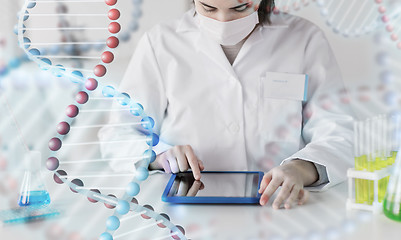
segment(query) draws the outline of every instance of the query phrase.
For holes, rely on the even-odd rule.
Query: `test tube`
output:
[[[368,142],[367,125],[367,121],[363,121],[359,124],[361,124],[361,145],[362,153],[361,170],[367,170],[368,160],[368,146],[369,140]],[[362,184],[361,194],[363,203],[367,203],[368,201],[368,184],[367,180],[361,180]]]
[[[379,160],[380,154],[380,117],[376,116],[372,118],[372,135],[371,133],[372,141],[372,153],[371,166],[370,171],[373,172],[377,170],[378,170],[379,166],[380,158]],[[369,186],[370,196],[369,203],[372,204],[375,199],[374,198],[374,184],[369,184],[370,188]]]
[[[386,196],[383,202],[383,211],[386,216],[392,220],[401,221],[401,160],[400,156],[397,156],[397,158],[393,168],[393,172],[390,178],[387,191]]]
[[[386,149],[387,153],[386,160],[386,167],[390,165],[391,161],[392,156],[393,157],[392,153],[393,143],[393,136],[392,134],[394,130],[394,126],[392,117],[388,116],[387,115],[386,122],[387,123],[386,134],[387,144]]]
[[[359,137],[358,143],[359,147],[359,158],[358,171],[366,171],[367,169],[367,152],[365,144],[366,136],[365,129],[365,125],[366,127],[365,121],[360,121],[359,123],[358,121],[358,125],[359,131],[358,129]],[[360,179],[359,180],[359,188],[358,192],[360,203],[366,203],[367,201],[367,184],[366,180]]]
[[[360,171],[361,171],[361,157],[362,159],[361,152],[361,148],[360,129],[361,125],[359,121],[354,121],[354,154],[355,166],[355,170]],[[361,180],[356,178],[355,179],[355,184],[354,182],[355,190],[355,203],[364,203],[362,202],[361,191]]]
[[[380,157],[378,167],[379,165],[379,169],[384,169],[387,165],[387,147],[386,149],[387,141],[387,134],[386,128],[387,130],[387,125],[386,116],[384,115],[380,115],[379,119],[380,131]],[[378,182],[378,200],[380,203],[384,199],[387,185],[387,179],[386,177],[381,179]]]
[[[379,156],[380,158],[380,140],[381,142],[380,136],[381,138],[380,131],[380,117],[377,117],[377,116],[372,119],[372,151],[372,161],[371,172],[375,172],[374,171],[379,169],[379,164],[378,164],[380,161]]]
[[[391,165],[393,165],[397,156],[399,147],[400,147],[400,127],[401,129],[400,122],[400,116],[398,115],[394,116],[393,115],[394,121],[394,127],[395,129],[393,133],[394,134],[393,149],[393,155],[391,161]]]
[[[374,134],[375,132],[374,119],[369,118],[366,122],[366,127],[365,129],[367,142],[366,146],[367,152],[367,169],[370,173],[374,171],[374,163],[375,159],[374,152],[375,152],[374,145]],[[365,180],[367,181],[367,203],[372,206],[373,200],[373,190],[374,184],[373,186],[373,181],[369,180]]]
[[[384,125],[384,119],[383,115],[379,115],[377,119],[376,128],[376,136],[377,150],[377,154],[375,160],[375,169],[373,170],[380,170],[384,168],[384,146],[385,138],[383,134],[384,134],[384,129],[383,131]]]
[[[383,114],[379,116],[380,135],[380,139],[379,143],[380,147],[380,161],[379,165],[380,169],[382,169],[386,167],[386,146],[387,142],[386,137],[386,129],[385,131],[386,126],[386,122],[385,120],[386,118],[384,114]]]

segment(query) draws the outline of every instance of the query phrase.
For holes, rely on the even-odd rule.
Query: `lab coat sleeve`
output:
[[[302,136],[305,146],[297,152],[282,162],[282,163],[296,159],[300,159],[313,162],[318,170],[319,180],[306,189],[313,191],[319,191],[335,185],[345,180],[347,169],[352,166],[353,158],[352,147],[353,127],[353,118],[349,106],[340,103],[339,93],[345,89],[339,68],[327,40],[324,35],[320,30],[316,29],[309,42],[305,50],[305,73],[309,75],[308,100],[304,105],[303,110],[303,123]],[[325,105],[321,103],[322,99],[330,99],[330,105]]]
[[[321,187],[325,186],[322,184],[327,184],[329,182],[327,174],[327,170],[326,167],[316,163],[313,164],[315,165],[318,175],[318,180],[314,183],[308,186],[308,188],[317,187]]]
[[[162,76],[148,33],[146,33],[140,40],[132,57],[118,89],[118,91],[128,93],[133,101],[142,105],[144,109],[145,114],[153,118],[155,122],[153,132],[160,136],[160,131],[168,103],[166,95]],[[110,126],[106,126],[99,131],[98,136],[101,140],[111,140],[118,137],[120,139],[125,137],[128,138],[142,133],[133,127],[121,128],[117,128]],[[123,153],[128,155],[132,155],[133,151],[139,151],[135,146],[122,146],[110,148],[106,146],[102,146],[101,151],[103,157],[111,157]],[[133,115],[128,116],[117,112],[110,115],[109,123],[127,121],[133,121]],[[158,154],[167,150],[173,146],[162,142],[161,138],[158,144],[153,150]],[[112,162],[110,165],[116,171],[120,171],[129,167],[121,163]]]

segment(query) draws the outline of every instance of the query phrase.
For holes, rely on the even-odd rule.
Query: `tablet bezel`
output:
[[[173,174],[170,179],[162,195],[162,201],[172,203],[194,203],[201,204],[206,203],[221,204],[225,203],[226,204],[255,204],[259,203],[260,197],[261,195],[258,191],[256,197],[223,197],[225,196],[219,197],[203,197],[171,196],[167,196],[172,186],[177,175]],[[255,174],[255,173],[259,175],[258,182],[258,189],[260,188],[260,184],[263,177],[265,173],[258,171],[204,171],[203,173],[207,174],[208,173],[220,173],[224,174],[237,173]]]

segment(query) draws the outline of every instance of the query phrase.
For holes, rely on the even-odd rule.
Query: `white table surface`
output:
[[[186,236],[191,239],[322,239],[400,239],[401,233],[401,223],[390,220],[381,214],[377,215],[358,211],[347,212],[345,208],[347,185],[343,183],[325,192],[319,193],[311,193],[309,201],[306,205],[289,210],[273,210],[270,205],[262,207],[258,205],[183,205],[166,203],[161,201],[161,195],[169,178],[168,174],[156,174],[151,176],[141,186],[141,191],[138,198],[140,204],[150,204],[156,211],[166,213],[170,216],[173,223],[184,226],[186,230]],[[85,197],[73,193],[65,186],[57,185],[53,183],[50,176],[46,176],[48,188],[52,198],[52,204],[56,204],[63,212],[62,217],[45,221],[21,225],[14,225],[0,228],[0,239],[64,239],[68,240],[95,239],[104,231],[106,219],[113,214],[113,210],[106,209],[101,203],[89,203]],[[124,239],[152,239],[149,232],[144,231],[142,235],[136,234]],[[2,194],[1,210],[11,207],[4,203],[13,202],[13,198],[6,199]]]

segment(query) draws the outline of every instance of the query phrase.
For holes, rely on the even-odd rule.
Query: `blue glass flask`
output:
[[[42,206],[50,204],[50,197],[48,192],[45,186],[41,173],[41,153],[37,151],[31,151],[26,154],[24,161],[25,168],[24,175],[20,191],[18,202],[19,206]]]

